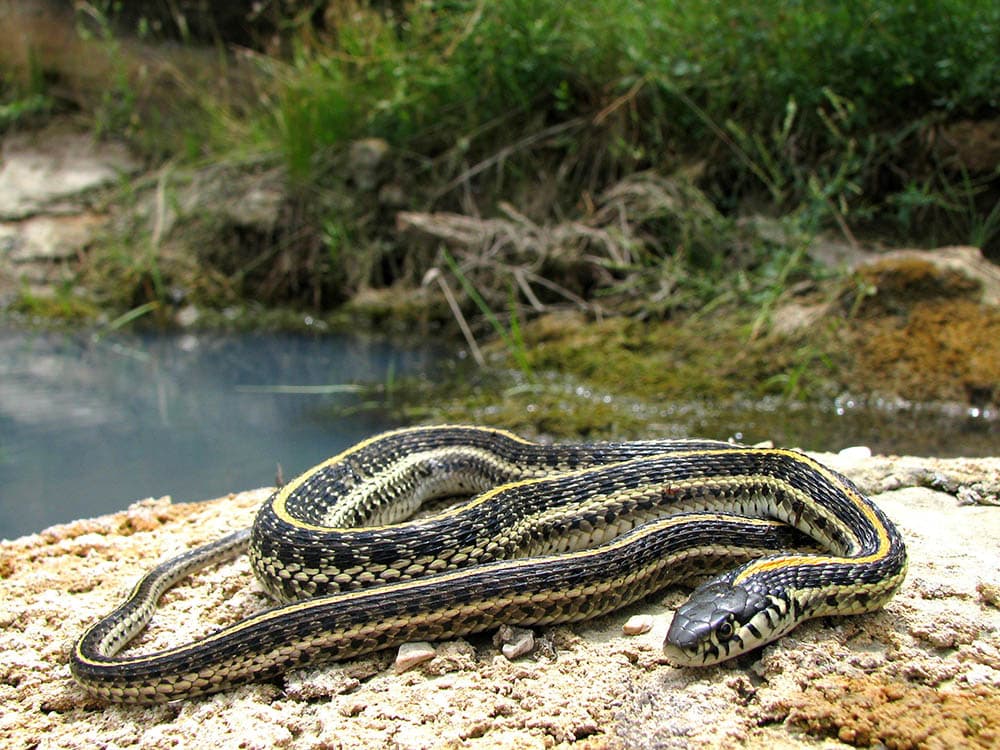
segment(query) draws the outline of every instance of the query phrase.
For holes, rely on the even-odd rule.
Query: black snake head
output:
[[[769,597],[739,585],[716,579],[699,586],[690,597],[675,613],[664,643],[664,652],[669,661],[679,666],[700,666],[713,664],[734,657],[771,640],[779,634],[762,633],[761,621],[770,619],[775,609],[774,601]]]

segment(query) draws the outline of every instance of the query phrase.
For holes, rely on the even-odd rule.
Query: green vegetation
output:
[[[359,8],[337,19],[335,39],[299,47],[277,91],[275,116],[284,153],[292,172],[306,179],[324,168],[322,154],[355,137],[379,135],[398,149],[432,160],[421,168],[436,186],[451,187],[496,153],[561,123],[567,130],[505,154],[477,185],[494,199],[517,193],[515,184],[549,168],[561,170],[559,197],[542,209],[573,207],[583,191],[600,188],[637,169],[653,168],[669,173],[699,158],[710,162],[699,182],[725,212],[763,191],[777,210],[809,210],[811,220],[893,218],[901,231],[913,231],[928,213],[948,213],[948,191],[967,196],[981,186],[960,173],[948,174],[932,161],[942,157],[922,141],[949,119],[995,115],[1000,79],[1000,10],[988,4],[959,1],[940,3],[852,2],[690,2],[622,3],[503,0],[493,3],[413,3],[403,19]]]
[[[438,419],[476,421],[527,433],[538,432],[563,438],[578,436],[640,436],[672,424],[680,417],[671,410],[693,408],[696,413],[725,415],[738,413],[748,402],[800,400],[827,403],[845,390],[844,374],[851,371],[851,359],[838,351],[846,328],[831,319],[809,332],[783,342],[762,338],[747,342],[752,323],[750,314],[736,312],[723,317],[673,320],[654,326],[622,317],[586,324],[578,313],[557,313],[540,317],[524,330],[524,351],[532,374],[515,379],[488,376],[467,389],[440,388],[420,401],[436,405]],[[487,348],[487,355],[504,362],[510,355],[500,340]],[[725,437],[733,424],[704,424],[710,434]]]
[[[961,123],[996,123],[1000,90],[1000,5],[972,0],[811,2],[687,0],[634,3],[537,0],[374,2],[294,2],[239,55],[225,47],[225,34],[200,15],[177,23],[168,63],[162,63],[163,20],[143,15],[143,4],[77,3],[75,39],[89,54],[33,47],[21,58],[0,59],[6,81],[0,92],[0,128],[48,113],[78,110],[98,134],[125,133],[155,161],[194,166],[209,161],[279,165],[289,177],[285,224],[254,240],[261,252],[245,258],[219,237],[227,228],[193,216],[185,225],[217,254],[201,258],[214,291],[202,304],[236,297],[329,310],[369,288],[416,288],[434,268],[463,296],[454,319],[468,315],[477,333],[495,333],[527,372],[521,316],[563,307],[655,317],[736,306],[751,309],[750,338],[765,330],[774,304],[790,285],[821,274],[806,252],[819,232],[832,232],[851,245],[862,235],[915,245],[974,242],[994,254],[1000,249],[1000,179],[996,165],[975,160],[976,142],[956,134]],[[172,285],[199,288],[184,275],[185,262],[163,262],[147,237],[125,237],[116,247],[142,248],[131,260],[118,250],[104,251],[89,280],[105,279],[125,308],[163,300]],[[387,144],[373,177],[360,180],[352,146],[365,138]],[[393,220],[400,209],[438,218],[432,228],[409,234]],[[479,224],[449,225],[457,213]],[[744,217],[772,216],[767,227]]]

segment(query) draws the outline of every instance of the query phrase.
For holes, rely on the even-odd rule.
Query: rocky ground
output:
[[[854,478],[898,524],[907,541],[911,562],[905,586],[881,613],[849,618],[825,618],[805,625],[772,646],[732,664],[705,670],[681,670],[667,665],[659,652],[672,609],[684,599],[684,590],[670,590],[626,610],[580,625],[539,629],[535,652],[511,661],[485,635],[438,644],[436,657],[400,675],[389,652],[293,673],[273,683],[249,685],[219,695],[155,707],[109,706],[83,692],[71,679],[67,662],[72,643],[87,623],[110,610],[139,574],[159,560],[248,524],[266,489],[203,503],[173,505],[168,498],[140,501],[123,513],[67,524],[0,545],[0,746],[16,748],[169,747],[257,748],[424,747],[528,748],[781,747],[996,747],[1000,742],[1000,518],[1000,458],[950,459],[879,457],[854,449],[820,458]],[[135,648],[156,649],[179,643],[267,605],[242,559],[202,573],[167,594],[153,624]],[[637,612],[654,615],[654,629],[640,636],[623,636],[622,623]]]

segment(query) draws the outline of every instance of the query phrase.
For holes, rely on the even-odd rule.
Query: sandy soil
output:
[[[122,513],[66,524],[0,546],[0,746],[14,748],[210,747],[215,748],[489,748],[830,747],[879,745],[889,747],[1000,747],[1000,507],[1000,460],[872,457],[851,451],[819,457],[857,480],[900,526],[911,552],[910,573],[902,590],[881,613],[859,617],[821,619],[803,626],[779,642],[732,664],[700,671],[675,669],[664,662],[659,651],[671,612],[686,596],[682,589],[669,590],[638,605],[583,625],[540,629],[534,654],[509,662],[487,636],[437,644],[437,657],[404,674],[394,673],[391,652],[292,673],[276,683],[250,685],[215,696],[158,707],[108,706],[82,691],[71,679],[66,661],[74,640],[89,621],[108,612],[142,572],[159,560],[248,524],[268,490],[248,492],[204,503],[175,505],[166,498],[141,501]],[[171,591],[136,649],[155,649],[191,638],[265,606],[266,599],[242,559],[198,575]],[[653,614],[655,628],[642,636],[622,636],[621,627],[631,614]]]

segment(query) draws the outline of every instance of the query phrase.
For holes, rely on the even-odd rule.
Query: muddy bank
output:
[[[739,401],[777,398],[785,401],[875,403],[894,408],[926,403],[944,405],[955,412],[996,419],[1000,400],[1000,268],[985,260],[977,249],[962,247],[858,255],[852,270],[836,280],[786,289],[767,312],[732,308],[674,316],[666,320],[643,320],[619,315],[595,320],[578,311],[551,313],[526,325],[521,352],[497,349],[512,364],[519,355],[534,373],[558,372],[587,390],[664,406],[702,401],[739,414]],[[566,409],[566,398],[543,398],[529,392],[527,399],[515,397],[498,404],[465,401],[447,415],[456,417],[474,407],[476,415],[515,430],[534,429],[557,435],[643,434],[657,421],[639,410],[598,403]]]
[[[558,373],[593,389],[659,403],[775,396],[788,399],[878,398],[950,403],[996,414],[1000,401],[1000,270],[974,247],[889,251],[819,236],[810,238],[797,282],[785,277],[741,300],[725,277],[706,279],[713,291],[682,304],[686,272],[667,263],[660,297],[627,276],[617,287],[589,287],[582,281],[604,266],[589,255],[567,257],[534,280],[573,293],[553,301],[536,290],[520,305],[506,284],[487,315],[462,291],[464,283],[443,260],[442,247],[460,259],[503,246],[511,268],[530,269],[517,250],[526,242],[530,257],[559,258],[570,230],[588,237],[604,224],[535,225],[507,206],[507,219],[407,211],[405,201],[389,200],[378,187],[388,146],[374,138],[358,141],[347,150],[343,167],[352,187],[344,195],[369,207],[366,219],[385,228],[386,256],[376,262],[357,246],[335,252],[318,240],[316,218],[298,211],[285,171],[269,161],[147,171],[122,142],[101,142],[61,122],[38,132],[5,136],[0,169],[0,319],[43,320],[116,327],[135,321],[182,328],[271,327],[391,331],[425,337],[447,335],[474,358],[492,342],[496,356],[484,367]],[[611,424],[613,414],[540,424],[513,398],[495,423],[567,436],[636,433],[645,428],[641,420]],[[610,196],[601,216],[627,210],[637,194],[666,206],[679,186],[668,177],[641,173]],[[759,242],[773,235],[775,258],[783,253],[781,224],[749,216],[738,229]],[[466,395],[443,415],[467,422],[475,406]],[[396,270],[379,279],[354,277],[373,264]],[[752,287],[762,283],[761,271],[738,269]]]
[[[110,707],[84,693],[69,677],[67,659],[73,640],[91,619],[108,611],[139,574],[160,559],[248,524],[266,489],[204,503],[172,505],[168,498],[141,501],[122,513],[56,527],[0,545],[0,699],[4,703],[0,740],[8,747],[289,747],[510,747],[827,747],[879,744],[889,747],[991,747],[1000,741],[1000,651],[1000,542],[1000,458],[951,460],[866,456],[863,450],[818,456],[858,481],[902,529],[912,558],[907,582],[884,611],[869,616],[818,619],[739,663],[702,671],[678,670],[666,664],[659,651],[671,612],[687,595],[684,589],[669,590],[635,606],[588,623],[539,629],[535,653],[509,662],[487,636],[437,644],[437,657],[404,674],[393,673],[391,652],[292,673],[270,684],[244,686],[220,695],[154,708]],[[137,649],[157,649],[189,639],[266,606],[266,599],[242,559],[200,575],[170,592]],[[622,623],[638,612],[654,615],[653,631],[639,636],[622,636]]]

